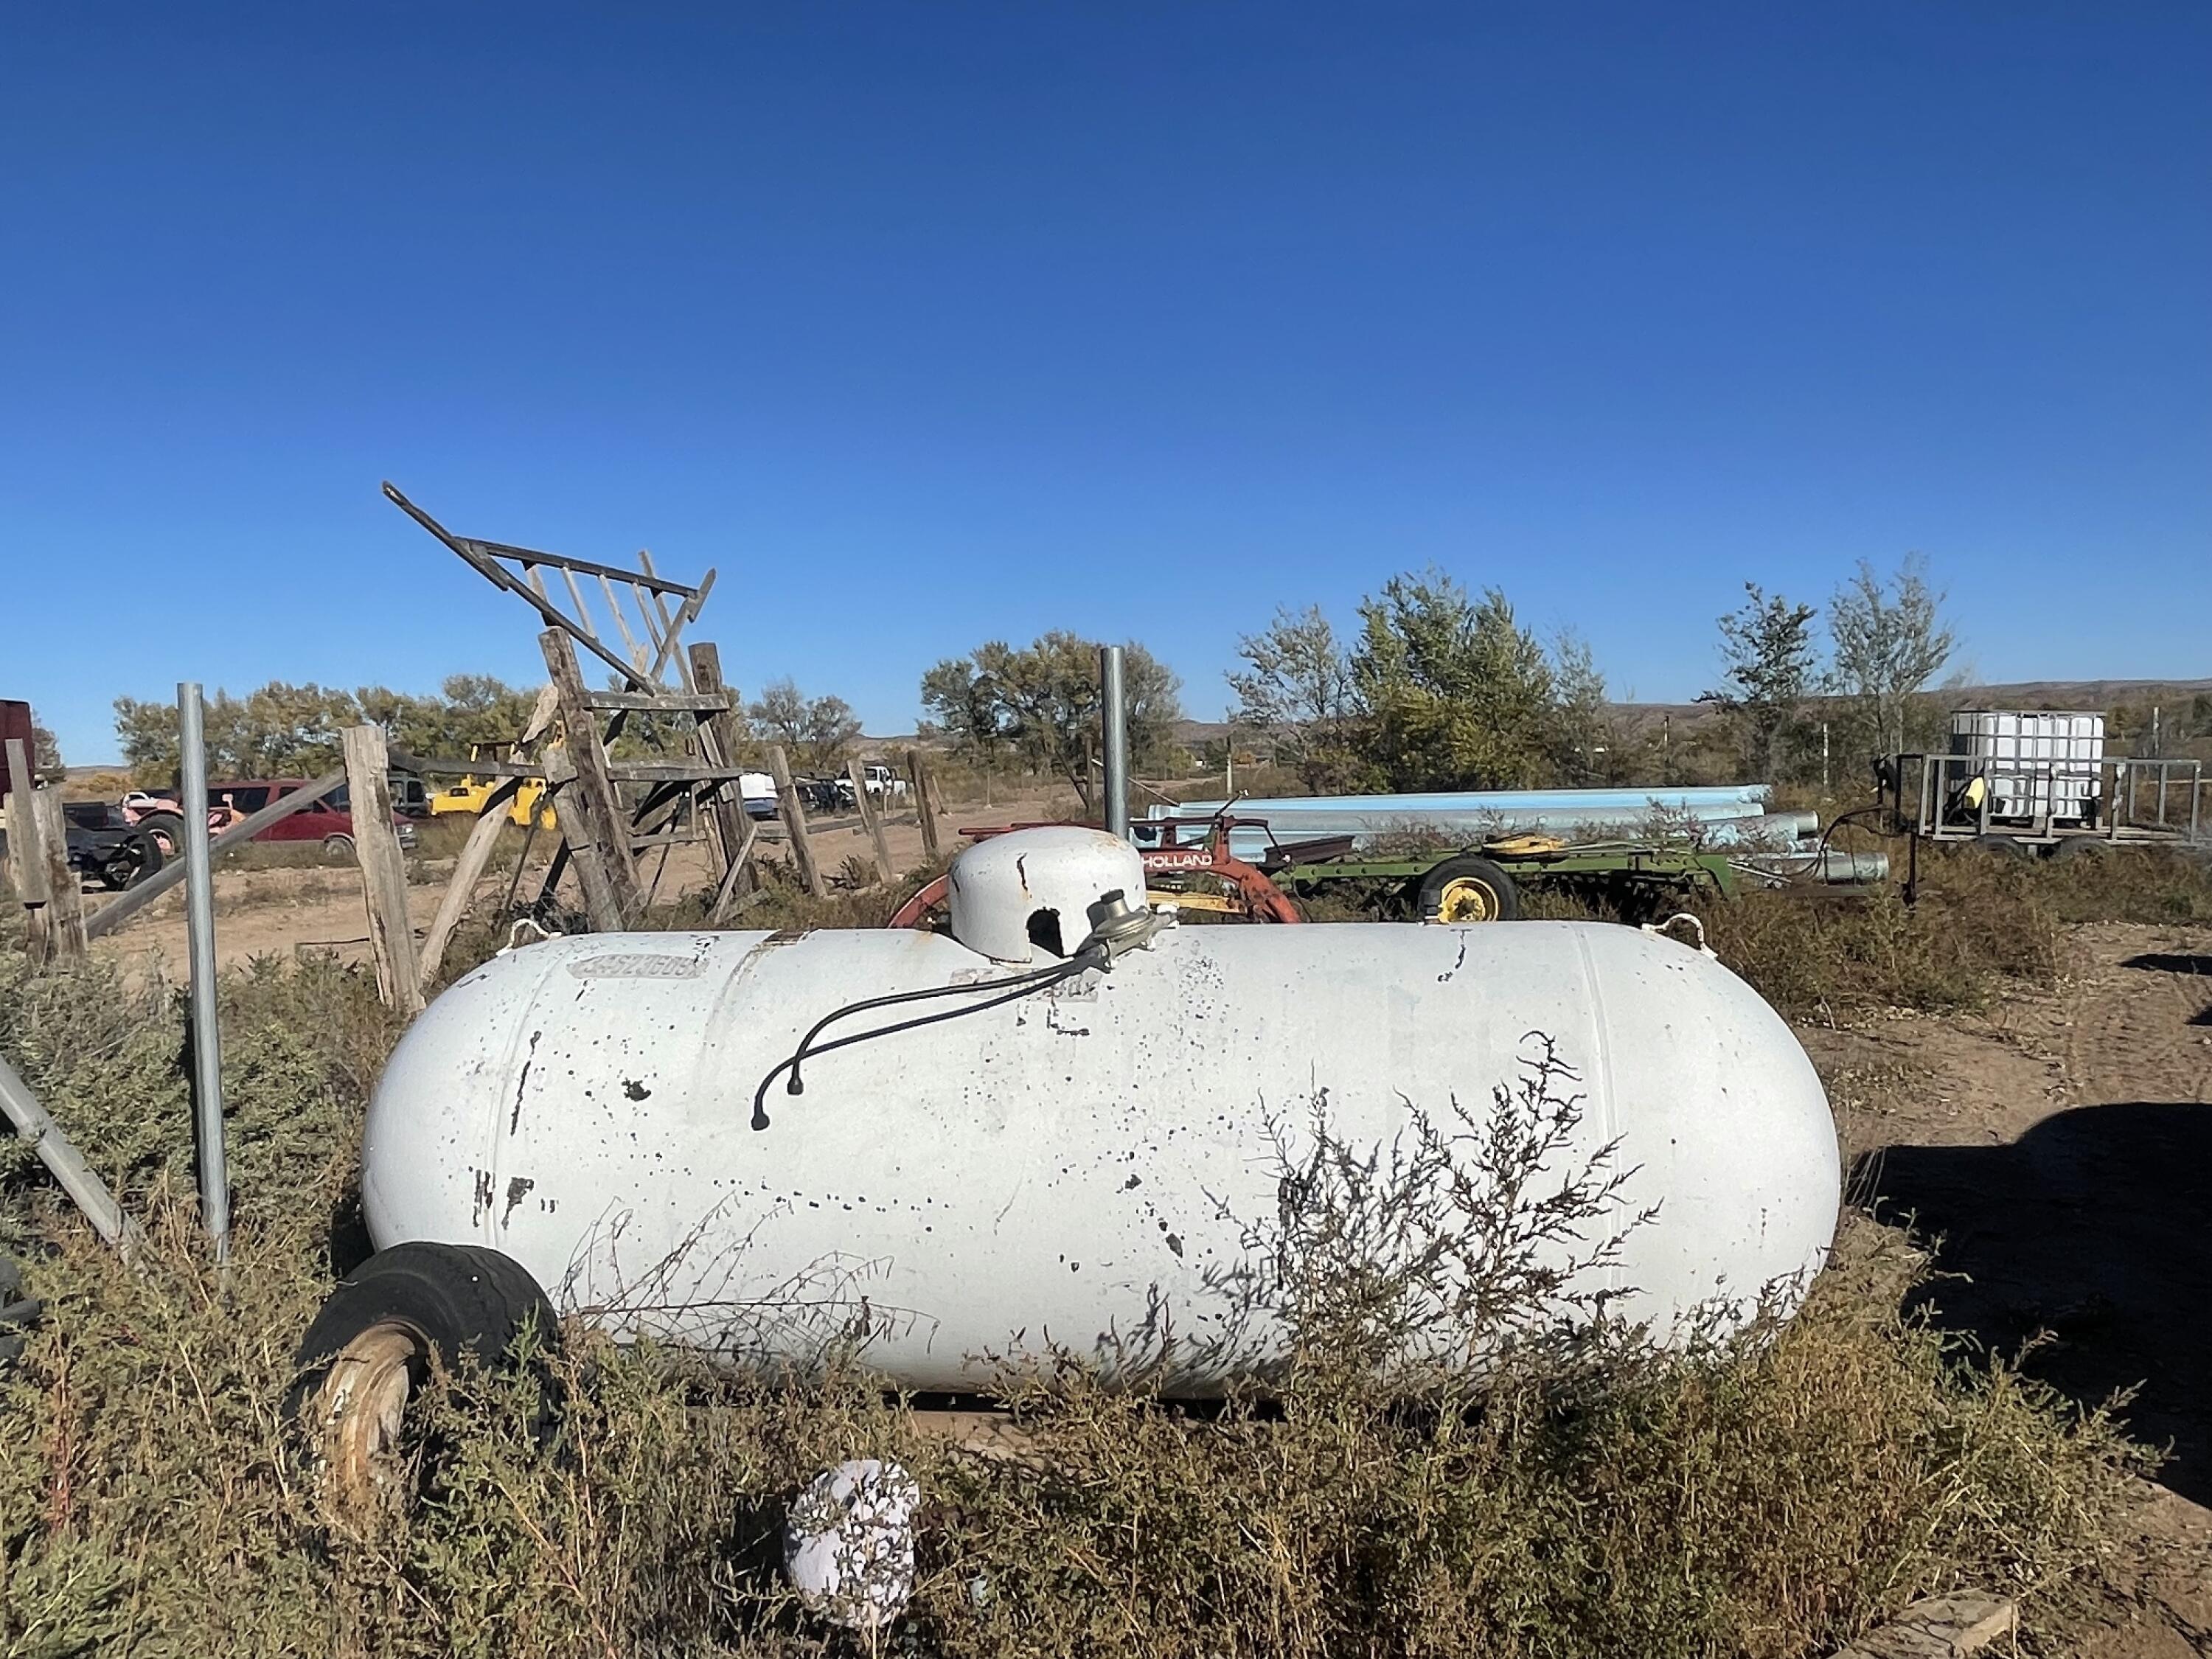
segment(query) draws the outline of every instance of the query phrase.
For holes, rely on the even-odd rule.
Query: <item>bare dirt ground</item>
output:
[[[2087,1407],[2133,1391],[2118,1413],[2137,1439],[2172,1449],[2138,1516],[2142,1536],[2092,1592],[2102,1612],[2080,1650],[2140,1659],[2212,1653],[2212,932],[2098,923],[2073,930],[2074,970],[2055,993],[2017,995],[1984,1017],[1901,1018],[1846,1031],[1813,1030],[1802,1035],[1831,1085],[1857,1199],[1887,1219],[1914,1218],[1923,1234],[1936,1236],[1939,1278],[1925,1294],[1932,1317],[2008,1356],[2026,1352],[2025,1369]]]
[[[237,966],[261,956],[315,951],[350,963],[367,960],[367,923],[359,873],[349,861],[296,867],[218,871],[216,879],[217,960],[222,967]],[[96,954],[181,978],[188,956],[181,891],[158,899],[148,912],[94,946]],[[665,901],[710,886],[713,878],[706,847],[694,843],[641,858],[641,876]],[[809,827],[814,854],[826,878],[836,879],[849,858],[872,862],[872,847],[855,815],[820,820]],[[991,805],[958,804],[939,824],[950,845],[957,827],[1047,819],[1066,803],[1039,795],[1023,795]],[[441,901],[452,860],[430,859],[410,861],[410,914],[418,936],[427,931]],[[902,872],[925,862],[919,822],[911,808],[900,808],[887,817],[884,828],[893,865]],[[505,891],[508,876],[502,872],[478,884],[477,902],[494,902]],[[784,856],[781,828],[772,823],[762,826],[765,857]],[[542,859],[534,858],[523,890],[534,892]],[[88,889],[87,903],[95,908],[109,896]]]

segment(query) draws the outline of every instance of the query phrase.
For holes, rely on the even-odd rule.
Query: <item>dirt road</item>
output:
[[[2070,1650],[2106,1659],[2188,1659],[2212,1650],[2212,931],[2099,924],[2074,930],[2072,975],[2055,993],[2017,995],[1984,1017],[1899,1018],[1855,1031],[1802,1033],[1829,1083],[1852,1169],[1853,1196],[1890,1220],[1915,1219],[1923,1233],[1940,1237],[1935,1263],[1942,1274],[1923,1294],[1931,1316],[2003,1355],[2026,1352],[2025,1370],[2087,1407],[2134,1389],[2119,1413],[2136,1438],[2172,1449],[2156,1486],[2145,1486],[2130,1537],[2100,1572],[2062,1590],[2082,1607]]]
[[[2056,993],[2015,997],[1985,1017],[1901,1019],[1851,1033],[1808,1032],[1808,1044],[1832,1080],[1856,1192],[1887,1218],[1916,1216],[1923,1232],[1942,1235],[1937,1266],[1965,1279],[1939,1280],[1927,1294],[1940,1318],[2007,1355],[2035,1340],[2027,1369],[2086,1404],[2139,1389],[2123,1414],[2137,1437],[2174,1446],[2166,1482],[2197,1502],[2212,1502],[2212,1327],[2204,1308],[2212,1278],[2212,933],[2100,924],[2075,931],[2075,971]]]

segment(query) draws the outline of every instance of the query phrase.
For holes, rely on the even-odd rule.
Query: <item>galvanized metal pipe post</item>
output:
[[[1129,829],[1128,790],[1129,758],[1122,646],[1107,645],[1101,647],[1101,665],[1103,752],[1104,827],[1109,833],[1126,840]]]
[[[189,1006],[194,1066],[193,1089],[202,1220],[221,1261],[228,1259],[229,1212],[221,1072],[203,699],[199,684],[185,681],[179,689],[190,981]]]

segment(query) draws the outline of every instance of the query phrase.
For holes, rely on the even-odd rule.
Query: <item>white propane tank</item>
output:
[[[1178,927],[1096,969],[992,1007],[808,1058],[799,1096],[775,1078],[756,1129],[756,1091],[817,1021],[858,999],[956,985],[985,988],[1057,960],[1042,947],[1012,964],[939,933],[899,930],[626,934],[562,938],[493,959],[442,994],[398,1045],[372,1102],[364,1148],[363,1195],[372,1239],[486,1244],[521,1262],[559,1303],[623,1336],[653,1333],[737,1359],[812,1358],[831,1337],[864,1335],[868,1361],[912,1389],[975,1388],[1012,1344],[1096,1352],[1164,1325],[1190,1341],[1182,1388],[1218,1386],[1226,1360],[1190,1359],[1235,1322],[1222,1282],[1246,1258],[1242,1231],[1278,1213],[1277,1126],[1299,1129],[1321,1091],[1333,1134],[1354,1145],[1387,1143],[1407,1128],[1412,1109],[1488,1110],[1494,1087],[1522,1075],[1532,1031],[1552,1037],[1585,1098],[1573,1157],[1616,1141],[1628,1211],[1660,1206],[1588,1288],[1629,1291],[1615,1309],[1665,1332],[1687,1310],[1779,1285],[1785,1312],[1826,1255],[1838,1211],[1838,1149],[1821,1084],[1787,1025],[1734,974],[1681,943],[1612,924],[1529,922],[1449,927],[1373,924]],[[998,918],[989,950],[1011,949],[1042,893],[1071,952],[1085,935],[1084,885],[1127,873],[1058,830],[1007,834],[962,854],[952,889]],[[985,988],[837,1021],[824,1040],[990,998]]]

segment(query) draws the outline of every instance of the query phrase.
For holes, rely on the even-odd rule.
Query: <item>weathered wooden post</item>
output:
[[[794,866],[808,892],[817,899],[827,895],[811,845],[805,812],[782,746],[771,744],[767,750],[771,774],[777,789],[780,814],[789,841]]]
[[[717,645],[704,641],[688,647],[691,684],[698,695],[726,698],[727,707],[708,713],[701,723],[702,757],[714,765],[736,772],[741,749],[737,695],[724,681]],[[750,821],[744,805],[741,785],[733,778],[713,786],[712,808],[725,861],[725,874],[733,864],[741,872],[720,885],[722,894],[742,894],[753,885],[750,874],[744,872],[752,838]]]
[[[420,1011],[424,1004],[408,904],[404,861],[394,828],[389,783],[387,744],[381,729],[370,724],[349,728],[343,733],[353,841],[363,880],[370,947],[380,995],[386,1006],[408,1015]]]
[[[620,932],[625,924],[622,904],[615,892],[589,811],[580,798],[577,770],[564,745],[556,744],[546,751],[545,772],[550,801],[582,894],[586,915],[593,932]]]
[[[869,794],[865,769],[857,758],[848,763],[847,773],[854,790],[856,810],[873,848],[879,883],[888,884],[896,878],[878,808]]]
[[[69,863],[66,820],[58,785],[35,788],[29,798],[30,811],[25,816],[35,823],[46,873],[49,898],[45,908],[46,947],[50,961],[82,962],[88,955],[88,938],[80,877]]]
[[[608,762],[568,633],[556,627],[540,634],[541,647],[557,696],[562,749],[575,781],[556,799],[555,811],[574,856],[579,850],[580,834],[595,848],[605,884],[620,918],[609,931],[617,931],[643,912],[644,902],[629,842],[629,822],[610,772]]]
[[[904,759],[915,804],[926,859],[933,865],[941,856],[941,845],[930,775],[926,769],[920,750],[909,747],[905,752]]]
[[[33,800],[33,770],[29,753],[21,738],[9,738],[5,746],[9,788],[8,858],[10,880],[19,902],[25,909],[26,949],[34,963],[44,963],[48,955],[45,908],[51,897],[47,866]]]

